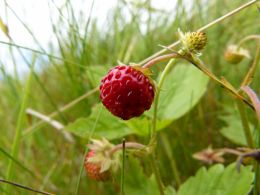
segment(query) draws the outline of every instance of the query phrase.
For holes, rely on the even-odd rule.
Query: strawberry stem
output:
[[[124,184],[125,170],[125,146],[126,142],[125,144],[125,139],[123,139],[122,148],[123,146],[122,151],[122,165],[121,180],[121,195],[122,195],[126,194],[124,192]]]
[[[122,143],[115,146],[109,151],[109,155],[111,156],[112,155],[116,152],[123,149],[123,148],[128,149],[136,149],[141,150],[146,148],[147,146],[144,145],[139,143],[133,142],[125,142],[125,144]]]
[[[168,74],[174,62],[174,59],[171,59],[166,66],[163,71],[158,84],[155,99],[154,106],[154,110],[152,123],[151,138],[149,145],[156,145],[156,132],[157,114],[159,98],[160,92],[165,79],[167,74]]]
[[[181,55],[176,52],[168,54],[161,56],[157,57],[146,63],[143,67],[144,68],[149,68],[155,64],[161,62],[174,58],[181,58]]]
[[[155,176],[157,183],[160,193],[160,195],[164,195],[164,186],[160,176],[160,172],[159,172],[156,160],[155,154],[152,154],[152,156],[150,158],[152,168],[155,175]]]
[[[243,43],[244,44],[246,41],[254,39],[256,40],[260,40],[260,35],[251,35],[247,36],[240,41],[237,45],[237,50],[239,50]]]
[[[174,63],[175,59],[174,58],[170,60],[164,69],[160,78],[157,88],[157,92],[155,97],[154,110],[152,122],[151,138],[150,141],[149,146],[152,146],[155,150],[157,143],[156,129],[158,104],[159,100],[160,91],[165,79],[171,68]],[[161,195],[164,195],[164,188],[163,183],[160,176],[160,172],[159,171],[156,163],[156,159],[155,154],[152,154],[151,159],[151,165],[156,178],[157,184]],[[156,62],[158,62],[157,60]]]

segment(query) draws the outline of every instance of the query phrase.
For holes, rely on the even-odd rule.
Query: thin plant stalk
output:
[[[13,143],[12,147],[11,156],[15,159],[17,159],[19,153],[19,149],[21,141],[21,139],[22,127],[24,122],[25,110],[29,99],[29,95],[30,93],[32,80],[34,71],[34,67],[36,60],[36,56],[34,56],[32,61],[32,65],[31,65],[29,78],[27,80],[24,93],[22,100],[20,109],[18,117],[16,129]],[[6,180],[12,180],[14,172],[14,161],[11,159],[9,159],[6,175]],[[7,185],[6,191],[9,193],[9,188]]]
[[[197,30],[197,31],[201,31],[205,30],[226,19],[232,16],[237,13],[238,13],[244,9],[256,3],[258,1],[256,0],[252,0],[248,2],[231,11],[224,15],[205,25]],[[175,47],[179,44],[180,44],[180,42],[179,40],[169,45],[165,48],[161,50],[147,58],[138,63],[136,63],[142,65],[155,58],[167,52],[169,50],[166,48],[170,48],[171,49]]]
[[[154,107],[153,117],[152,121],[151,138],[149,145],[155,148],[157,143],[156,132],[157,113],[158,107],[159,97],[161,88],[165,80],[166,76],[169,72],[173,64],[175,59],[171,59],[166,66],[163,71],[158,84],[155,98]],[[152,154],[151,159],[151,165],[156,178],[157,184],[160,191],[160,194],[162,195],[164,194],[164,190],[163,183],[161,179],[160,175],[156,162],[155,154]]]
[[[82,162],[80,166],[80,170],[77,180],[76,187],[74,195],[78,195],[79,188],[82,174],[83,172],[84,167],[85,157],[88,151],[88,147],[85,147],[85,150]],[[96,119],[92,129],[89,135],[89,139],[87,140],[90,140],[91,139],[94,132],[96,128],[96,126],[99,120],[103,109],[101,107],[100,109]]]
[[[85,156],[86,156],[88,152],[88,148],[86,147],[85,147],[83,159],[80,165],[80,169],[79,174],[77,179],[76,188],[74,195],[78,195],[79,188],[82,174],[83,173],[84,165]]]
[[[151,139],[150,144],[154,144],[152,143],[156,142],[156,127],[158,107],[160,92],[163,84],[165,80],[166,76],[169,72],[170,71],[172,66],[174,63],[175,59],[174,58],[170,60],[164,69],[161,76],[157,86],[156,94],[154,104],[154,108],[152,124],[151,135]]]
[[[258,192],[260,192],[259,189],[259,173],[260,175],[259,170],[259,162],[255,161],[254,168],[255,166],[255,172],[254,187],[254,195],[258,195]],[[259,148],[260,146],[260,136],[259,132],[260,133],[258,129],[257,142],[257,148]],[[260,127],[260,125],[257,126]],[[260,124],[259,122],[258,124]]]
[[[13,43],[14,42],[10,42],[0,41],[1,44],[7,45],[11,47],[13,47],[24,50],[30,51],[36,54],[44,55],[49,57],[50,59],[54,59],[64,62],[72,64],[86,69],[86,66],[83,65],[75,62],[76,61],[72,61],[65,58],[60,58],[62,57],[55,56],[46,52],[45,52],[38,50],[27,47]]]
[[[253,79],[256,71],[257,64],[259,63],[260,59],[260,41],[259,39],[257,46],[257,48],[254,60],[253,61],[252,65],[248,71],[241,85],[241,87],[249,85]]]
[[[122,164],[121,179],[121,195],[122,195],[126,194],[124,192],[124,186],[125,172],[125,148],[126,150],[125,145],[125,139],[123,139],[123,141],[122,146],[123,144],[122,153]]]
[[[224,78],[220,79],[215,76],[204,64],[200,59],[196,58],[197,59],[191,58],[193,59],[183,58],[185,59],[194,65],[209,77],[214,81],[219,84],[228,91],[232,94],[238,99],[242,101],[250,107],[254,109],[253,105],[248,100],[238,93],[236,89],[226,80]]]
[[[246,37],[241,40],[237,45],[237,49],[239,49],[242,45],[243,44],[248,41],[251,40],[260,40],[260,35],[250,35]]]
[[[228,91],[239,99],[243,100],[244,102],[245,103],[252,108],[253,108],[253,105],[239,93],[237,91],[233,86],[224,79],[220,79],[209,70],[200,59],[189,56],[191,57],[184,56],[175,51],[170,49],[171,48],[166,48],[172,51],[174,53],[164,55],[157,57],[152,60],[148,62],[142,67],[147,68],[148,68],[159,62],[160,62],[174,58],[181,58],[186,60],[195,66],[199,69],[214,81],[221,85],[223,87]]]
[[[165,133],[161,133],[160,136],[162,140],[163,146],[165,149],[167,157],[168,156],[170,163],[171,167],[175,180],[177,188],[180,187],[181,183],[180,174],[178,170],[177,164],[175,159],[173,155],[172,156],[171,145],[167,136]]]
[[[244,134],[246,138],[248,146],[251,148],[255,148],[254,140],[253,139],[250,129],[248,119],[245,108],[244,104],[239,100],[236,101],[238,109],[240,114],[242,126],[243,126]]]
[[[3,153],[6,157],[7,155],[7,158],[11,159],[13,162],[19,166],[24,170],[34,177],[36,176],[35,173],[28,168],[22,164],[23,163],[14,158],[7,152],[2,148],[0,146],[0,153]]]
[[[93,89],[92,90],[87,92],[81,96],[75,99],[67,104],[58,110],[60,111],[56,111],[48,115],[46,117],[53,118],[59,114],[59,112],[64,112],[65,111],[69,109],[77,104],[81,101],[94,94],[97,92],[98,92],[99,88],[97,87]],[[42,120],[41,120],[30,127],[26,129],[25,130],[22,135],[24,137],[34,132],[35,131],[34,129],[47,122]]]
[[[193,57],[192,62],[193,64],[203,72],[210,77],[210,78],[218,83],[219,83],[227,89],[232,93],[238,97],[237,104],[241,118],[242,126],[243,124],[244,133],[246,137],[248,145],[253,148],[254,148],[254,143],[252,135],[250,131],[250,130],[246,113],[244,105],[242,102],[243,101],[251,106],[252,106],[244,97],[237,92],[233,86],[224,79],[221,80],[219,79],[204,66],[203,62],[197,58],[195,60]]]
[[[259,188],[258,190],[259,186],[258,183],[259,185],[259,164],[256,160],[254,164],[255,170],[254,184],[253,193],[254,195],[258,195],[258,194]]]
[[[155,153],[151,154],[150,159],[152,169],[155,175],[156,181],[158,186],[159,192],[160,190],[160,195],[164,195],[164,187],[163,183],[161,179],[160,173],[158,169],[158,166],[157,166],[155,154],[153,154]]]
[[[40,194],[49,195],[54,195],[54,194],[38,190],[22,185],[17,183],[13,182],[3,179],[0,178],[0,182],[12,185],[13,186],[18,187],[24,189],[28,191],[35,192]]]
[[[115,146],[109,151],[109,152],[110,157],[112,155],[118,151],[123,149],[124,146],[125,148],[130,149],[143,150],[147,147],[144,145],[139,143],[133,142],[125,142],[123,146],[123,144],[119,144]]]

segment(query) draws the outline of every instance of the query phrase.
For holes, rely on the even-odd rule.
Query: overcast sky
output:
[[[58,16],[58,12],[53,3],[54,2],[59,7],[64,4],[65,0],[6,0],[10,8],[5,7],[4,0],[0,0],[0,16],[4,22],[8,23],[10,34],[16,44],[32,48],[38,49],[32,37],[28,31],[19,20],[17,16],[28,26],[35,36],[40,43],[43,48],[48,49],[48,44],[52,39],[52,28],[50,22],[50,14],[55,20],[55,16]],[[95,0],[93,12],[93,16],[97,18],[100,24],[104,22],[107,14],[110,9],[116,6],[118,0]],[[14,67],[9,54],[9,50],[7,46],[0,43],[0,57],[8,72],[13,73]],[[152,0],[152,5],[160,9],[164,9],[169,10],[173,9],[177,1],[178,0]],[[75,11],[84,10],[87,14],[90,9],[92,1],[88,0],[71,0]],[[0,30],[0,41],[4,41],[8,42],[8,40]],[[27,67],[21,63],[18,69],[22,72]],[[16,58],[20,58],[18,54],[16,54]],[[16,17],[13,11],[14,11],[17,15]]]

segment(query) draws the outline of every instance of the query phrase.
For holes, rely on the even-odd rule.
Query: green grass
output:
[[[194,5],[189,12],[185,11],[185,3],[179,0],[176,9],[170,12],[164,12],[151,7],[148,0],[144,5],[132,6],[120,0],[117,7],[109,13],[106,28],[100,28],[90,13],[83,13],[79,20],[74,19],[81,13],[75,13],[71,5],[74,1],[68,1],[63,8],[56,7],[59,14],[59,21],[51,24],[59,47],[48,52],[44,50],[32,32],[31,35],[40,51],[31,50],[32,55],[37,52],[37,62],[43,67],[41,73],[34,73],[31,83],[31,89],[27,106],[47,115],[55,111],[90,90],[96,87],[90,67],[101,65],[108,69],[117,64],[117,60],[124,63],[139,62],[161,49],[158,45],[168,45],[178,39],[177,31],[178,27],[185,31],[195,30],[234,9],[246,1],[240,0],[236,1],[214,0],[206,4],[199,0],[194,0]],[[32,134],[23,137],[20,143],[13,161],[7,153],[11,154],[16,128],[22,132],[39,120],[32,117],[24,122],[17,122],[19,117],[26,117],[18,115],[24,104],[23,98],[25,94],[25,78],[18,78],[17,73],[12,76],[7,74],[2,62],[0,61],[1,68],[0,73],[2,79],[0,83],[0,149],[0,177],[9,178],[5,173],[11,160],[12,164],[11,169],[13,173],[12,181],[37,189],[58,194],[74,194],[77,185],[85,147],[88,140],[75,137],[76,141],[72,144],[67,141],[61,133],[47,124],[37,127]],[[163,131],[159,141],[157,156],[163,182],[178,187],[174,174],[169,174],[169,170],[178,169],[179,177],[182,182],[195,173],[202,164],[192,158],[192,154],[210,145],[214,147],[232,147],[236,146],[220,135],[219,129],[225,125],[219,118],[225,111],[225,104],[236,110],[234,100],[220,87],[213,82],[210,82],[206,93],[194,109],[181,118],[177,120]],[[256,6],[252,6],[206,30],[208,38],[208,43],[203,53],[202,59],[217,76],[223,76],[231,82],[237,88],[249,67],[249,60],[244,60],[241,64],[231,65],[224,61],[223,52],[228,44],[237,42],[249,34],[260,34],[259,14]],[[64,112],[59,112],[55,119],[61,122],[65,125],[81,117],[89,116],[92,105],[99,102],[98,94],[96,93]],[[88,180],[84,172],[79,183],[78,194],[113,194],[113,189],[118,185],[112,182],[101,184]],[[25,48],[19,47],[14,43],[6,44],[0,42],[0,47],[10,47],[10,53],[14,50],[24,51]],[[255,79],[251,86],[260,95],[258,79],[260,75],[258,66]],[[29,194],[29,192],[10,186],[11,194]],[[129,136],[127,139],[143,142],[148,141],[145,137]],[[154,67],[154,77],[163,69],[165,64],[159,64]],[[252,112],[248,110],[249,119],[254,125],[258,125]],[[256,44],[252,41],[245,44],[253,53]],[[142,22],[139,16],[143,12],[148,12],[148,19]],[[128,21],[124,16],[125,9],[132,15]],[[24,27],[30,32],[31,27],[23,22]],[[162,144],[166,138],[171,147]],[[174,166],[168,161],[174,157]],[[54,1],[50,1],[50,6],[54,6]],[[70,18],[63,17],[67,12]],[[0,182],[0,194],[3,188]],[[228,161],[235,161],[234,157]],[[25,63],[32,64],[31,60]],[[22,23],[23,18],[19,18]],[[129,174],[126,170],[125,175]]]

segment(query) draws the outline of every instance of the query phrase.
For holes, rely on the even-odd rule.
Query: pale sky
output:
[[[48,45],[52,40],[53,35],[52,32],[52,28],[50,22],[50,15],[55,20],[59,15],[57,10],[53,2],[59,7],[63,5],[66,0],[6,0],[9,6],[30,29],[41,45],[44,49],[48,50]],[[10,9],[5,7],[4,0],[0,1],[0,16],[4,22],[8,23],[10,34],[16,44],[36,49],[40,49],[35,45],[35,42],[32,37]],[[95,0],[93,12],[92,16],[96,17],[101,25],[104,21],[105,22],[108,11],[112,8],[116,6],[118,0]],[[0,43],[0,58],[8,72],[12,74],[14,69],[13,64],[10,57],[9,52],[8,46],[4,45]],[[71,0],[74,10],[78,11],[82,10],[88,16],[92,1],[88,0]],[[173,10],[177,0],[152,0],[152,5],[160,9]],[[5,36],[1,30],[0,33],[0,41],[4,41],[8,42],[8,40]],[[19,73],[27,69],[24,64],[20,64],[18,67]],[[16,52],[15,56],[19,62],[19,55]],[[138,1],[136,0],[127,0],[130,1]]]

